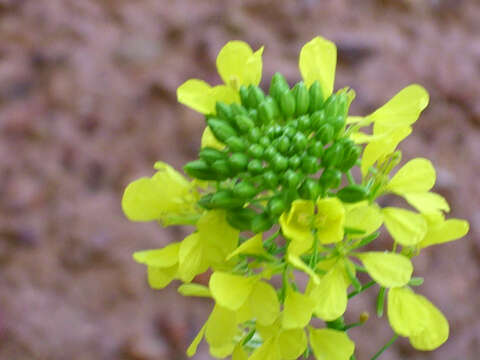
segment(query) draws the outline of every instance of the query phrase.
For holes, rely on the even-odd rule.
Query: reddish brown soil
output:
[[[135,0],[0,0],[0,360],[120,359],[141,360],[184,359],[184,351],[210,310],[209,302],[181,298],[173,286],[161,292],[147,288],[144,268],[131,260],[133,250],[157,247],[182,238],[188,230],[162,229],[154,224],[132,224],[121,215],[120,202],[122,190],[130,180],[152,173],[152,164],[159,159],[178,167],[195,157],[203,124],[201,116],[176,103],[175,88],[189,77],[198,77],[213,83],[220,82],[214,65],[216,53],[229,39],[243,39],[256,48],[265,43],[264,76],[267,80],[278,69],[291,81],[298,81],[297,58],[301,45],[319,33],[335,41],[339,46],[338,87],[349,85],[358,92],[353,111],[361,114],[376,108],[409,82],[421,83],[431,92],[431,104],[416,126],[413,135],[401,145],[406,159],[419,155],[431,158],[438,170],[437,190],[451,202],[453,216],[468,218],[472,226],[469,236],[455,243],[426,250],[416,261],[416,275],[426,277],[426,283],[418,290],[438,305],[451,321],[451,337],[443,347],[432,353],[416,352],[403,340],[383,356],[384,360],[412,359],[477,360],[480,352],[480,131],[480,5],[477,0],[367,0],[233,1]],[[350,332],[357,343],[359,360],[369,359],[392,334],[385,319],[375,320],[373,315],[364,329]],[[348,315],[352,319],[364,309],[372,311],[373,296],[354,301]],[[209,359],[204,346],[195,359]]]

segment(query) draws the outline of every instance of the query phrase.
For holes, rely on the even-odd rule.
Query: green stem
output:
[[[348,294],[348,299],[350,299],[357,295],[366,290],[372,286],[376,284],[376,282],[372,280],[364,285],[358,290],[356,290]]]
[[[346,175],[349,185],[355,185],[356,183],[354,178],[350,170],[346,173]]]
[[[375,360],[379,358],[381,354],[387,350],[396,340],[398,337],[398,335],[396,333],[378,352],[371,358],[371,360]]]

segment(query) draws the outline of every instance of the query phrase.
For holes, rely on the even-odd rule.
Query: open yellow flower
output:
[[[133,221],[151,221],[156,220],[161,222],[165,226],[176,224],[194,224],[200,215],[200,211],[196,206],[199,196],[194,187],[187,179],[169,165],[162,162],[157,162],[154,167],[158,171],[152,178],[143,177],[130,183],[125,190],[122,199],[122,208],[127,218]]]
[[[203,114],[211,114],[215,113],[215,106],[216,102],[221,101],[228,104],[240,101],[238,90],[241,85],[247,86],[251,84],[256,86],[260,83],[262,70],[262,59],[263,47],[254,52],[247,43],[240,41],[230,41],[222,48],[217,57],[216,63],[218,72],[224,82],[224,85],[211,86],[203,80],[195,79],[188,80],[177,89],[177,98],[179,102]]]

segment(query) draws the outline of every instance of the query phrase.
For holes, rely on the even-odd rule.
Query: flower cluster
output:
[[[436,176],[432,162],[423,158],[412,159],[395,171],[401,160],[397,145],[412,132],[411,127],[428,103],[428,93],[420,85],[409,85],[373,113],[364,117],[348,116],[348,109],[356,94],[348,87],[333,93],[336,62],[336,46],[324,38],[316,37],[301,49],[298,66],[303,80],[291,87],[280,73],[274,74],[267,93],[260,88],[263,47],[254,52],[247,43],[236,41],[228,42],[217,56],[217,69],[224,83],[213,87],[201,80],[191,78],[177,89],[178,101],[205,115],[206,125],[198,158],[185,165],[184,170],[192,182],[164,162],[155,163],[156,174],[132,182],[125,190],[121,205],[127,217],[134,221],[159,221],[163,226],[192,224],[196,230],[182,241],[173,243],[163,248],[136,252],[133,259],[147,266],[149,285],[159,290],[177,278],[184,283],[177,289],[182,295],[213,298],[215,304],[208,319],[187,351],[191,357],[204,337],[214,358],[288,360],[312,354],[318,359],[354,360],[354,344],[346,331],[364,323],[369,316],[363,313],[357,323],[347,325],[343,318],[349,299],[377,284],[377,314],[381,316],[386,298],[388,321],[397,336],[408,337],[414,349],[434,350],[447,340],[449,332],[448,321],[431,302],[411,289],[424,281],[413,276],[412,257],[417,256],[422,248],[462,238],[468,231],[468,222],[458,219],[444,219],[450,207],[441,195],[431,192]],[[393,239],[392,251],[370,251],[362,249],[376,239],[383,224]],[[410,208],[380,207],[377,200],[388,193],[405,199]],[[208,287],[195,282],[195,276],[212,271]],[[362,284],[356,275],[362,271],[372,280]]]

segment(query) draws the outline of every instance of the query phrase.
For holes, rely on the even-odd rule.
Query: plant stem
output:
[[[349,185],[352,185],[356,184],[355,180],[350,170],[346,173],[346,174]]]
[[[398,337],[398,335],[396,333],[378,352],[371,358],[371,360],[375,360],[379,358],[381,354],[387,350],[396,340]]]
[[[364,285],[358,290],[356,290],[348,294],[348,299],[350,299],[364,291],[372,286],[376,284],[376,282],[372,280]]]

